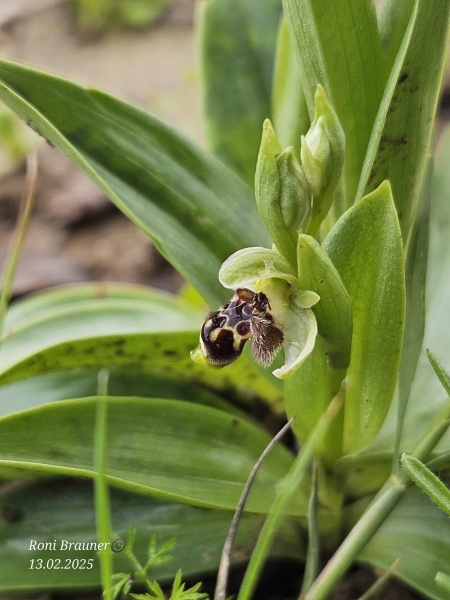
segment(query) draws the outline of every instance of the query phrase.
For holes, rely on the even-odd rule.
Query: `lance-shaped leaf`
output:
[[[282,147],[292,146],[299,152],[300,137],[308,131],[310,120],[302,86],[300,72],[286,21],[284,17],[280,20],[275,65],[272,105],[272,120]]]
[[[203,77],[202,82],[207,132],[211,149],[241,173],[245,180],[253,184],[261,127],[264,120],[270,116],[270,105],[273,67],[277,32],[281,9],[279,0],[260,0],[256,3],[252,0],[209,0],[200,4],[200,48]]]
[[[0,387],[0,417],[22,410],[78,397],[89,397],[95,395],[98,389],[99,368],[78,368],[31,377]],[[172,398],[206,405],[230,412],[239,413],[239,409],[219,396],[201,386],[188,381],[180,372],[177,377],[160,371],[136,367],[116,367],[109,369],[108,392],[110,396],[121,396],[164,397],[168,399]]]
[[[21,117],[53,144],[61,149],[98,184],[115,204],[153,239],[157,247],[166,257],[202,294],[213,307],[225,299],[223,291],[217,281],[217,273],[224,259],[240,247],[267,243],[267,237],[256,209],[251,189],[232,171],[171,128],[147,113],[97,90],[83,88],[63,79],[5,61],[0,61],[0,98]]]
[[[447,325],[448,319],[448,307],[450,303],[450,204],[448,200],[448,192],[450,184],[450,171],[448,167],[450,158],[450,136],[448,130],[442,137],[436,152],[436,158],[432,189],[432,201],[430,219],[430,241],[427,271],[426,321],[423,347],[431,349],[443,362],[448,355],[450,344],[450,329]],[[410,452],[412,444],[405,439],[415,441],[417,433],[431,421],[446,399],[446,395],[425,353],[422,352],[419,359],[417,370],[408,405],[404,429],[405,440],[402,444],[401,450]],[[448,449],[449,434],[448,433],[441,447]],[[424,397],[429,400],[424,404]]]
[[[344,425],[344,451],[351,452],[360,450],[367,446],[381,427],[392,400],[399,371],[405,315],[405,290],[403,266],[403,251],[398,221],[389,184],[385,182],[374,192],[356,204],[341,217],[327,237],[323,245],[343,281],[352,302],[353,318],[352,348],[346,395]]]
[[[345,133],[346,149],[344,173],[347,206],[352,205],[374,119],[377,113],[383,89],[378,29],[374,5],[371,0],[339,0],[332,2],[325,0],[284,0],[283,7],[300,67],[303,88],[311,119],[314,112],[314,96],[318,83],[323,86],[330,102],[334,108]]]
[[[394,449],[394,455],[398,456],[398,451],[400,446],[404,419],[420,355],[423,349],[423,341],[425,326],[425,297],[428,257],[430,208],[431,204],[431,186],[432,160],[429,158],[428,174],[423,187],[418,213],[412,227],[405,260],[406,307],[404,339],[398,386],[398,415],[396,445]]]
[[[366,187],[376,172],[373,167],[388,113],[392,110],[391,104],[406,54],[408,50],[417,15],[417,2],[407,0],[403,3],[395,2],[395,6],[391,6],[392,12],[389,8],[393,3],[388,0],[386,4],[387,10],[382,13],[389,16],[381,17],[380,27],[384,27],[381,40],[386,72],[386,83],[376,118],[374,122],[369,143],[361,173],[356,198],[360,199],[364,194]],[[389,28],[391,23],[395,23],[394,29]],[[396,7],[402,6],[400,10]]]
[[[196,404],[174,400],[108,397],[108,428],[106,476],[110,485],[153,496],[192,505],[213,508],[234,509],[250,472],[258,458],[270,440],[270,436],[248,421],[220,410]],[[1,418],[0,437],[1,454],[0,461],[4,476],[11,468],[15,477],[20,469],[25,477],[30,472],[48,475],[66,475],[92,478],[96,475],[93,459],[93,439],[97,398],[86,398],[47,405]],[[263,465],[248,499],[246,510],[258,513],[267,513],[274,496],[278,480],[288,471],[293,459],[289,452],[281,446],[276,446]],[[303,497],[298,494],[288,513],[299,515],[304,513]]]
[[[419,460],[413,456],[404,453],[401,458],[401,463],[408,475],[422,491],[424,491],[433,502],[442,510],[450,516],[450,491],[444,483],[429,469]]]
[[[411,35],[413,42],[408,45],[396,83],[395,89],[378,144],[378,149],[364,193],[372,192],[385,178],[391,182],[395,202],[404,239],[408,240],[412,224],[416,218],[426,170],[443,70],[450,23],[450,0],[443,0],[436,4],[435,10],[430,10],[428,3],[419,1],[417,5],[417,14]],[[393,72],[399,66],[394,63]]]
[[[297,282],[296,275],[288,261],[277,252],[266,248],[254,247],[250,248],[245,248],[235,253],[224,262],[219,273],[219,279],[223,286],[232,289],[252,284],[258,280],[274,278],[281,278],[296,286]]]
[[[4,518],[0,525],[0,590],[4,592],[35,589],[81,589],[100,587],[99,559],[95,550],[60,550],[64,542],[85,543],[97,543],[93,491],[90,485],[76,480],[46,484],[38,483],[2,495],[0,505]],[[217,571],[223,544],[232,518],[231,512],[196,508],[164,501],[111,488],[111,504],[113,539],[121,538],[130,546],[130,529],[137,528],[132,549],[143,565],[147,561],[150,538],[155,535],[159,546],[176,535],[176,542],[170,553],[172,560],[153,565],[150,573],[160,581],[171,580],[180,567],[186,577]],[[254,546],[262,519],[260,515],[243,514],[238,531],[238,542],[232,555],[232,563],[237,564],[245,561]],[[302,551],[292,523],[287,522],[271,551],[274,556],[294,556]],[[115,572],[130,572],[133,568],[125,551],[114,555]],[[30,540],[55,544],[56,550],[30,550]],[[93,568],[64,569],[68,561],[93,561]],[[30,560],[40,558],[45,566],[59,564],[61,568],[30,569]]]

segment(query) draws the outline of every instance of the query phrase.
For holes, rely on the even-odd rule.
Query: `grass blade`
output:
[[[248,478],[238,503],[223,550],[218,574],[214,600],[225,600],[226,596],[226,588],[231,560],[232,548],[239,523],[243,513],[244,506],[254,480],[263,462],[272,449],[281,438],[288,430],[294,419],[290,419],[273,438],[267,446],[255,464]]]
[[[106,474],[108,423],[108,409],[106,396],[108,384],[108,372],[104,369],[99,372],[98,379],[98,396],[94,434],[94,491],[96,514],[96,521],[98,541],[102,543],[111,542],[111,516],[109,490]],[[100,571],[104,600],[112,600],[112,580],[113,568],[111,552],[109,548],[98,553],[100,565]]]
[[[18,262],[30,220],[34,203],[37,180],[37,156],[35,152],[28,156],[27,163],[26,188],[22,204],[20,209],[19,216],[13,239],[12,240],[9,254],[6,260],[0,283],[0,338],[3,331],[3,326],[9,303],[12,293],[12,289]]]

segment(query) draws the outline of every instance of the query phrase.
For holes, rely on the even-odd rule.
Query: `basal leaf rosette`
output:
[[[297,276],[289,262],[275,250],[258,247],[250,247],[238,251],[229,257],[223,264],[219,273],[219,279],[223,286],[230,289],[249,288],[257,292],[262,292],[268,299],[274,325],[283,332],[283,345],[285,361],[284,365],[272,372],[278,378],[285,379],[291,376],[300,366],[313,350],[317,332],[317,324],[315,316],[311,308],[321,299],[315,292],[299,289]]]

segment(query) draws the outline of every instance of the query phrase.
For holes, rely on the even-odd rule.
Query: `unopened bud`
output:
[[[311,189],[307,181],[303,170],[295,156],[293,147],[288,147],[278,155],[276,159],[280,182],[280,190],[279,201],[281,214],[284,225],[288,230],[293,231],[303,228],[309,219],[311,208]]]
[[[257,206],[270,236],[278,251],[294,266],[296,265],[296,239],[295,234],[289,231],[285,225],[280,206],[281,183],[276,158],[283,150],[268,119],[264,123],[261,143],[258,158],[255,177],[255,191]]]
[[[315,116],[308,133],[301,139],[301,158],[305,175],[313,191],[314,196],[318,196],[321,190],[337,183],[343,169],[345,140],[343,131],[337,116],[327,99],[323,87],[318,84],[315,95]]]

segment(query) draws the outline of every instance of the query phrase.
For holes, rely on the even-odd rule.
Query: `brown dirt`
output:
[[[0,54],[7,58],[24,62],[88,85],[95,85],[149,110],[198,141],[202,139],[193,35],[193,0],[179,0],[161,16],[157,23],[141,31],[112,30],[96,37],[87,37],[76,30],[68,4],[57,0],[2,0],[0,7]],[[158,254],[147,237],[115,209],[98,188],[59,151],[39,141],[39,181],[34,215],[20,263],[14,290],[16,295],[55,284],[87,280],[102,280],[143,283],[177,292],[183,280]],[[0,266],[4,259],[12,232],[24,183],[24,169],[19,167],[0,180]]]

